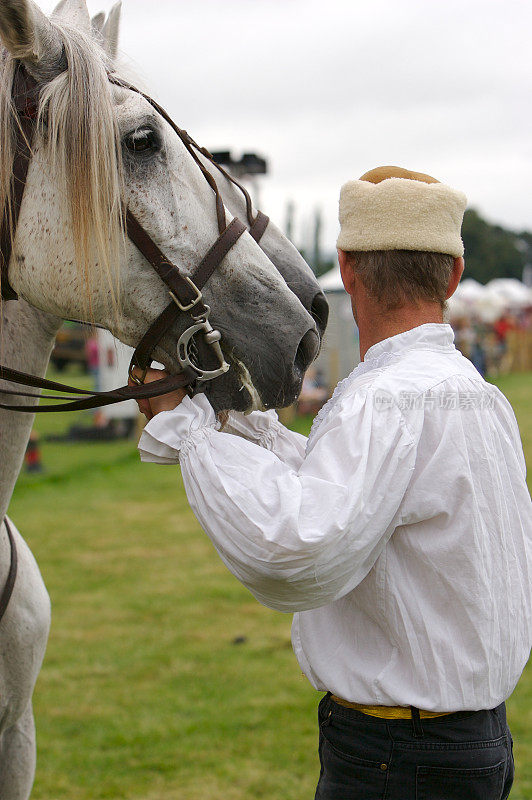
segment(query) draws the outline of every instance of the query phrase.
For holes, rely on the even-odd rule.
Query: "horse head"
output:
[[[11,102],[11,86],[19,62],[38,83],[38,122],[24,196],[13,243],[8,279],[13,289],[31,305],[60,317],[82,319],[107,328],[120,340],[134,347],[168,303],[168,290],[136,247],[125,235],[124,209],[128,207],[169,261],[190,275],[219,235],[213,191],[176,131],[141,94],[114,82],[118,31],[118,8],[105,21],[100,17],[91,22],[84,0],[63,0],[49,19],[31,0],[0,0],[0,35],[5,45],[0,90],[0,205],[5,206],[10,193],[15,119]],[[203,289],[204,301],[211,307],[211,321],[220,332],[223,354],[231,369],[203,387],[215,409],[285,406],[298,395],[305,370],[317,354],[326,317],[326,305],[311,271],[284,237],[273,226],[265,236],[267,256],[248,232],[242,234]],[[190,325],[190,317],[181,313],[152,353],[173,375],[181,369],[176,350],[177,340]],[[198,337],[198,360],[209,359],[209,347]]]

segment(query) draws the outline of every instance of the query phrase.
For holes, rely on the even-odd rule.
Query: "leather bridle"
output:
[[[210,153],[195,142],[186,131],[179,128],[160,105],[135,87],[109,74],[110,83],[138,93],[164,118],[177,134],[214,192],[219,236],[191,275],[186,275],[164,254],[128,208],[124,210],[125,225],[128,236],[167,286],[171,301],[150,326],[135,348],[129,370],[130,377],[138,385],[126,386],[106,392],[91,392],[34,376],[0,365],[0,378],[20,385],[80,395],[76,397],[45,395],[41,399],[64,400],[59,404],[37,406],[0,404],[1,409],[26,412],[50,412],[89,409],[132,399],[146,399],[168,393],[182,387],[192,387],[220,376],[229,369],[220,345],[221,334],[209,322],[210,308],[204,301],[202,289],[227,254],[246,230],[259,242],[269,222],[269,218],[260,211],[254,216],[250,196],[244,187],[214,161]],[[19,61],[14,76],[12,98],[18,124],[17,137],[13,167],[13,188],[10,208],[4,209],[0,232],[0,257],[1,295],[3,300],[17,300],[17,295],[8,282],[8,270],[15,233],[23,197],[37,122],[39,85]],[[143,380],[152,361],[153,349],[182,313],[190,315],[192,323],[180,336],[177,347],[177,356],[183,371],[177,375],[144,385]],[[199,153],[244,193],[249,228],[236,217],[227,225],[224,204],[214,177],[201,161]],[[211,348],[218,364],[214,369],[204,369],[198,365],[194,336],[202,333],[204,342]],[[39,394],[3,389],[1,393],[19,397],[40,398]],[[142,378],[137,377],[134,367],[141,368]]]

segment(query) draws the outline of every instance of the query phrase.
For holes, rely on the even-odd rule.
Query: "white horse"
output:
[[[173,130],[140,95],[110,83],[107,76],[114,71],[118,36],[118,7],[113,10],[105,24],[101,14],[91,23],[84,0],[63,0],[49,20],[31,0],[0,0],[0,36],[5,46],[0,65],[0,208],[10,199],[15,119],[9,102],[16,58],[39,83],[39,127],[33,147],[25,194],[14,239],[8,277],[20,300],[1,303],[0,362],[15,369],[43,376],[61,318],[85,319],[108,328],[126,344],[135,345],[167,303],[166,289],[133,244],[123,237],[121,206],[126,203],[160,247],[185,273],[193,269],[218,236],[212,191]],[[303,372],[315,355],[326,320],[326,304],[308,266],[271,222],[259,247],[247,233],[240,238],[204,289],[231,370],[204,387],[215,409],[267,407],[289,403],[300,388]],[[35,765],[35,736],[30,697],[44,656],[50,620],[50,604],[38,567],[13,524],[19,563],[14,592],[0,626],[0,799],[25,800],[30,795]],[[5,517],[34,417],[0,410],[0,521]],[[175,342],[188,322],[177,322],[153,352],[172,374],[180,371]],[[222,177],[220,184],[229,214],[243,215],[243,199],[237,190]],[[10,566],[10,547],[3,524],[0,531],[0,592],[5,583]]]

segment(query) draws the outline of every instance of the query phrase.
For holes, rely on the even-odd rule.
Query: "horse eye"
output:
[[[138,153],[155,152],[159,147],[159,142],[156,133],[150,128],[139,128],[126,135],[124,138],[124,143],[127,149],[133,153]]]

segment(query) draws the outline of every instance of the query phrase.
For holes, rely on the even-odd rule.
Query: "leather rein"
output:
[[[191,274],[185,274],[164,254],[128,208],[124,212],[125,225],[128,236],[166,285],[171,301],[150,326],[135,348],[129,368],[129,375],[136,385],[129,385],[105,392],[88,391],[28,374],[0,365],[0,378],[15,384],[77,395],[68,397],[2,389],[2,394],[46,400],[62,400],[62,403],[41,406],[0,404],[1,409],[33,413],[83,410],[112,404],[130,399],[147,399],[214,379],[228,371],[229,365],[225,360],[220,344],[221,335],[209,322],[210,308],[203,300],[202,289],[227,254],[246,230],[259,243],[270,219],[260,211],[254,216],[250,196],[246,189],[215,161],[207,150],[199,146],[186,131],[179,128],[160,105],[135,87],[109,75],[110,83],[138,93],[161,115],[177,134],[214,192],[219,236]],[[16,228],[24,193],[38,116],[39,85],[19,62],[13,82],[12,99],[17,118],[17,138],[12,172],[13,188],[10,207],[5,208],[0,229],[0,256],[1,298],[6,301],[18,299],[16,293],[9,284],[8,271]],[[143,381],[151,362],[154,348],[182,313],[189,314],[192,323],[178,339],[177,355],[183,372],[145,385]],[[206,158],[229,180],[243,192],[246,203],[246,212],[249,228],[236,217],[227,225],[224,204],[214,177],[201,161],[198,154]],[[200,333],[216,358],[217,367],[203,370],[198,364],[194,337]],[[136,366],[144,373],[141,379],[132,373]]]

